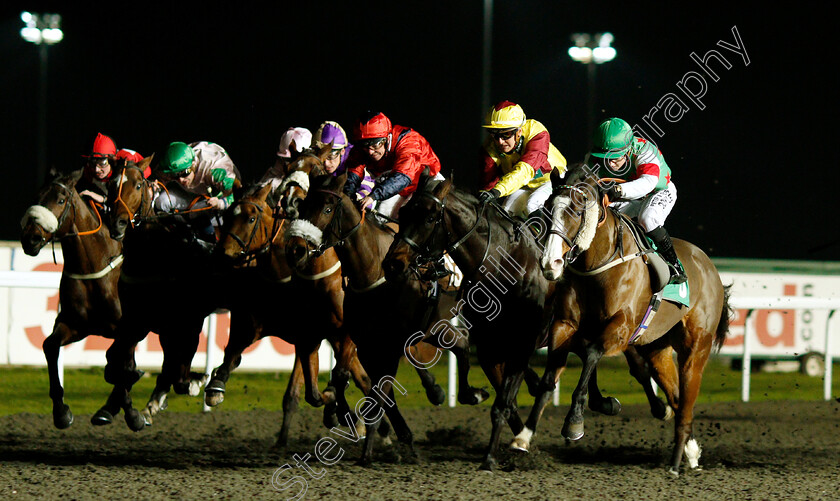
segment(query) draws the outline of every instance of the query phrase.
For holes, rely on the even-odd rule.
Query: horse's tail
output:
[[[733,310],[729,303],[731,295],[732,284],[723,287],[724,291],[724,295],[721,316],[717,328],[714,343],[715,348],[719,352],[725,341],[729,330],[730,322],[733,314]]]

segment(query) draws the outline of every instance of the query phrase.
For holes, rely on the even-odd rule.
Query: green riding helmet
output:
[[[619,158],[625,155],[630,149],[634,136],[632,129],[627,122],[619,118],[611,118],[602,122],[595,131],[592,139],[593,149],[590,153],[593,157],[610,159]]]
[[[172,142],[168,148],[161,163],[161,172],[164,174],[174,174],[185,170],[191,167],[194,159],[195,155],[191,147],[185,143],[181,142]]]

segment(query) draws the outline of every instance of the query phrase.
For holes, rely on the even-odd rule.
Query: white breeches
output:
[[[543,207],[546,201],[550,196],[552,192],[552,187],[551,182],[546,182],[536,188],[532,188],[525,186],[515,191],[506,197],[502,202],[502,206],[512,215],[527,218],[529,214]]]
[[[673,182],[669,182],[666,189],[654,192],[642,198],[625,202],[617,202],[611,205],[616,208],[621,212],[632,218],[637,220],[647,233],[660,226],[664,226],[666,219],[673,208],[677,199],[677,190]]]

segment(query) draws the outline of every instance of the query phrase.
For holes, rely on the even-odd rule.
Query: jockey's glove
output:
[[[619,184],[613,184],[606,192],[607,195],[610,201],[615,201],[620,199],[623,197],[623,193]]]
[[[479,200],[481,203],[485,203],[496,200],[501,196],[501,192],[495,188],[490,190],[484,191],[480,191],[478,195]]]

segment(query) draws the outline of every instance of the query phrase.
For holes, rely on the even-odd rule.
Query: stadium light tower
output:
[[[39,115],[39,132],[37,157],[38,161],[38,172],[37,182],[39,187],[44,181],[46,176],[46,157],[47,143],[46,139],[47,121],[47,90],[48,46],[59,43],[63,38],[63,33],[60,28],[61,18],[60,14],[36,14],[28,12],[21,12],[21,19],[25,25],[20,32],[22,39],[35,44],[39,47],[40,73]]]
[[[586,33],[574,33],[571,38],[575,45],[568,49],[569,56],[575,61],[581,62],[587,66],[588,95],[587,112],[587,140],[591,142],[591,133],[594,129],[596,101],[596,66],[613,60],[618,53],[611,45],[614,39],[612,33],[606,32],[593,35]],[[593,146],[588,143],[587,151]]]

